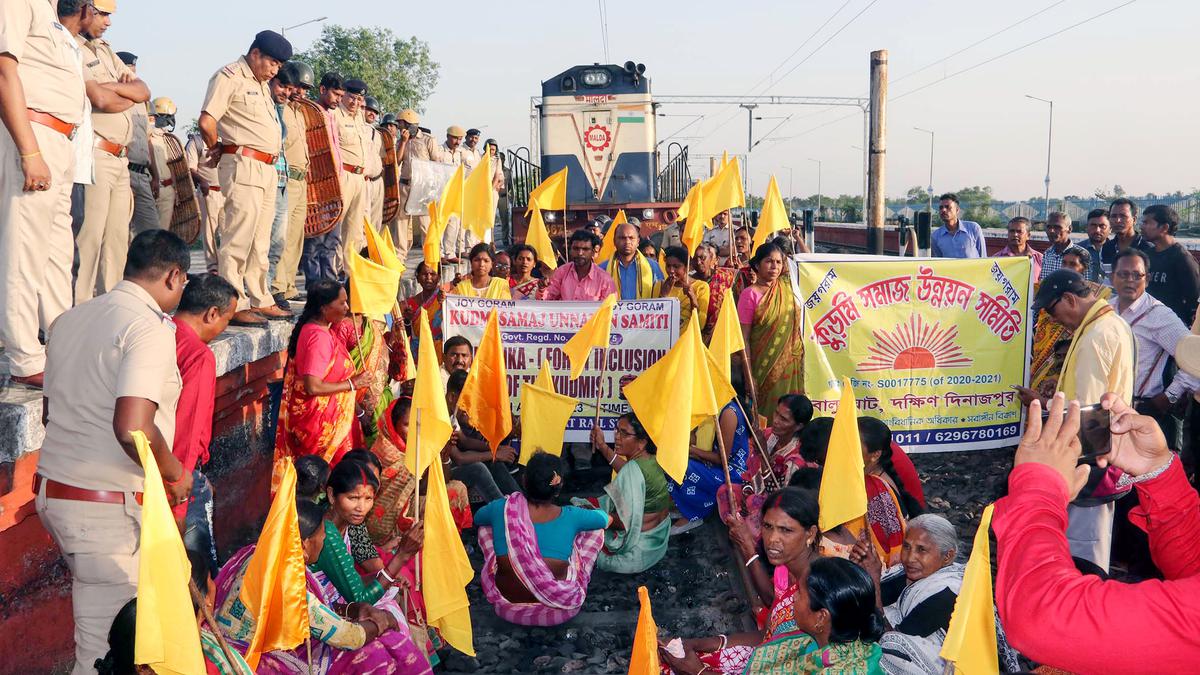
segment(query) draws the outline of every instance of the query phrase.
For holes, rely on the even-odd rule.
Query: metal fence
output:
[[[964,200],[960,205],[965,219],[972,220],[988,225],[1000,225],[1015,217],[1023,216],[1033,221],[1044,221],[1047,215],[1044,201],[1008,201],[972,202]],[[1174,208],[1180,216],[1181,226],[1187,229],[1200,228],[1200,199],[1195,194],[1180,197],[1138,196],[1129,197],[1142,209],[1152,204],[1165,204]],[[1093,199],[1050,199],[1049,210],[1065,212],[1072,220],[1078,230],[1092,209],[1108,209],[1109,200]],[[887,218],[894,218],[903,216],[911,220],[916,212],[928,209],[928,201],[914,202],[896,201],[887,203]],[[832,213],[831,218],[837,220],[841,214]]]

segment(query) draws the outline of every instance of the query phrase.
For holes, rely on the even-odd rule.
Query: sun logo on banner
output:
[[[880,329],[871,332],[876,343],[868,347],[869,355],[857,369],[863,372],[886,370],[925,370],[945,368],[961,368],[971,366],[974,361],[964,355],[961,346],[957,344],[958,330],[955,324],[943,329],[939,322],[928,327],[920,315],[910,317],[907,324],[898,324],[890,331]]]

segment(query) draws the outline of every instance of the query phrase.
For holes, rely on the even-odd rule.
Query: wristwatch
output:
[[[1175,405],[1179,399],[1179,395],[1168,392],[1166,392],[1166,397],[1171,405]]]

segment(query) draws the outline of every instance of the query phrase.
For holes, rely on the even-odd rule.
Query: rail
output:
[[[523,212],[527,207],[530,193],[541,181],[541,168],[529,160],[529,151],[525,148],[518,148],[514,150],[508,150],[506,164],[509,170],[508,183],[507,189],[511,207],[514,212]]]
[[[691,184],[691,178],[688,163],[688,147],[675,142],[668,144],[667,153],[668,159],[664,169],[657,175],[657,185],[656,194],[658,202],[682,202]]]

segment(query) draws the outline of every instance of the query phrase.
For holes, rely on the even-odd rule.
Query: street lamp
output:
[[[821,211],[822,191],[821,181],[822,177],[822,161],[818,159],[808,158],[808,160],[817,163],[818,167],[818,191],[817,210],[816,214],[817,218],[820,218]]]
[[[913,129],[930,135],[930,151],[929,174],[929,184],[927,189],[928,193],[928,208],[931,215],[933,211],[932,207],[934,190],[933,183],[934,149],[935,134],[934,131],[916,127]]]
[[[286,36],[286,31],[304,26],[313,23],[325,21],[329,17],[324,16],[317,18],[313,19],[291,26],[283,27],[281,30],[281,35]]]
[[[790,208],[795,197],[794,190],[794,181],[793,183],[794,172],[793,168],[788,166],[781,167],[789,171],[789,192],[788,203]]]
[[[1054,101],[1026,94],[1026,98],[1046,103],[1048,104],[1049,108],[1048,141],[1047,146],[1047,167],[1045,179],[1045,191],[1044,202],[1045,216],[1048,220],[1049,212],[1049,195],[1051,179],[1051,155],[1052,141],[1053,119],[1053,109]]]

